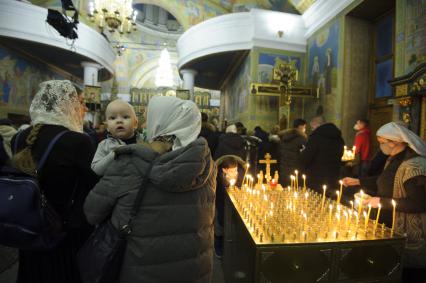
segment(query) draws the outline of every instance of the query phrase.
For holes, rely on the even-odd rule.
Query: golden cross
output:
[[[265,160],[260,160],[259,163],[262,164],[266,164],[266,170],[265,179],[269,182],[272,178],[270,174],[270,164],[274,164],[277,163],[277,160],[273,160],[272,161],[271,156],[268,152],[265,156]]]

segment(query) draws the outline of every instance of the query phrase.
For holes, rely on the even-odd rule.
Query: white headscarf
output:
[[[418,154],[426,157],[426,144],[421,138],[411,131],[405,127],[395,122],[391,122],[384,125],[377,131],[376,136],[384,138],[392,141],[399,142],[404,142],[408,144],[408,146]]]
[[[225,132],[228,133],[237,133],[237,128],[235,124],[231,124],[233,125],[230,125],[226,128]]]
[[[83,133],[83,121],[80,110],[81,108],[80,102],[75,88],[71,82],[67,80],[52,80],[43,82],[39,86],[40,88],[32,101],[29,111],[30,113],[32,125],[39,124],[61,125],[73,131],[79,132]]]
[[[175,97],[167,96],[155,96],[150,99],[147,111],[147,138],[149,142],[160,136],[168,136],[172,135],[176,136],[172,149],[174,150],[186,146],[197,138],[201,129],[201,114],[198,108],[194,102],[180,99]]]

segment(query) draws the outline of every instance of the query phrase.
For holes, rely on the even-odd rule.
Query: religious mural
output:
[[[308,75],[307,73],[308,81],[313,87],[319,88],[320,95],[328,95],[333,93],[333,88],[337,88],[337,72],[338,64],[339,42],[339,29],[340,31],[339,21],[335,21],[331,26],[323,29],[313,37],[309,38],[308,43]]]
[[[235,122],[241,120],[241,116],[249,111],[248,107],[249,91],[249,87],[251,80],[250,65],[250,55],[245,60],[245,61],[242,65],[238,74],[234,77],[225,91],[225,110],[226,108],[225,117],[229,122]]]
[[[396,26],[396,42],[395,75],[399,76],[407,73],[413,71],[416,66],[422,62],[426,62],[426,0],[398,0],[396,12],[397,17]]]
[[[0,106],[6,106],[7,108],[20,109],[23,111],[27,111],[32,100],[38,89],[39,84],[45,80],[58,79],[62,79],[64,78],[48,69],[44,65],[35,63],[11,53],[7,49],[0,47]]]

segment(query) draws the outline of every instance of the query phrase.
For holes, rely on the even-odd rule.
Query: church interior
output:
[[[96,133],[105,130],[107,105],[113,100],[120,99],[130,103],[136,114],[141,133],[146,125],[146,114],[150,100],[157,96],[170,96],[194,102],[218,132],[227,133],[230,125],[243,124],[248,137],[260,129],[269,135],[290,129],[300,119],[304,119],[308,138],[315,129],[310,122],[316,116],[338,127],[345,147],[338,178],[351,177],[357,166],[354,149],[357,132],[353,126],[359,121],[367,121],[371,134],[371,153],[380,150],[381,142],[376,140],[376,132],[389,122],[399,123],[426,142],[426,0],[66,0],[0,0],[0,120],[8,121],[17,129],[31,122],[29,108],[42,82],[52,80],[69,80],[83,95],[87,110],[84,119]],[[426,277],[417,281],[402,281],[405,236],[394,231],[395,207],[389,225],[379,221],[380,208],[363,205],[363,192],[350,191],[351,199],[343,196],[346,185],[314,190],[309,189],[310,175],[301,169],[285,182],[283,173],[274,162],[280,163],[280,151],[270,152],[259,148],[255,155],[248,154],[242,169],[243,180],[237,186],[234,179],[229,186],[224,202],[224,255],[214,261],[213,282],[426,282]],[[18,254],[14,251],[0,246],[0,283],[15,282]]]

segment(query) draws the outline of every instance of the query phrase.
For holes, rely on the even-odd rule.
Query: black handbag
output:
[[[131,234],[132,230],[131,225],[132,221],[137,214],[144,194],[146,185],[148,182],[148,177],[153,165],[154,161],[152,161],[139,190],[133,205],[128,223],[118,229],[114,227],[109,219],[98,225],[78,253],[77,258],[81,279],[83,283],[113,283],[118,281],[127,242],[127,237]]]

